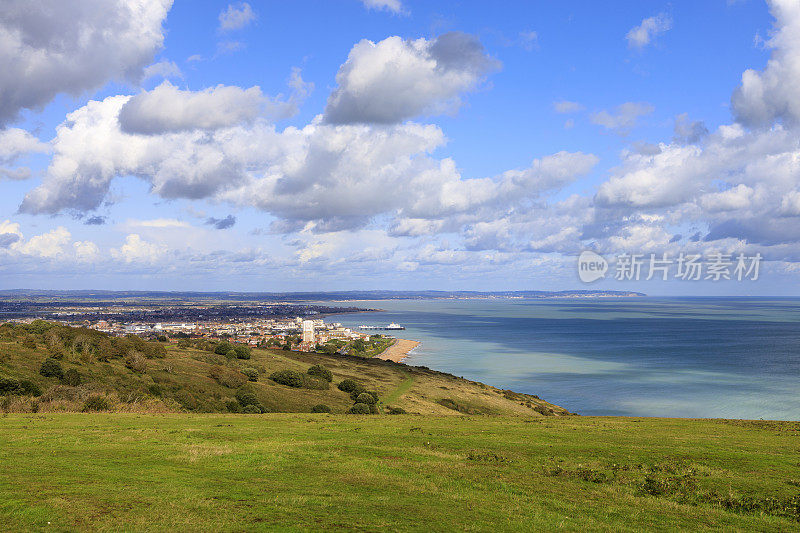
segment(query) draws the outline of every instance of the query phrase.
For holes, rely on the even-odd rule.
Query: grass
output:
[[[382,399],[383,403],[387,404],[387,405],[396,403],[402,396],[410,390],[414,383],[414,377],[411,373],[407,372],[406,375],[407,377],[399,384],[397,388],[384,397]]]
[[[507,530],[522,531],[558,529],[616,531],[667,530],[797,530],[797,520],[758,508],[727,507],[715,494],[733,501],[782,501],[797,495],[800,476],[797,452],[800,424],[695,420],[561,417],[442,417],[424,416],[362,417],[339,415],[281,414],[257,415],[13,414],[0,417],[0,518],[6,530],[264,530],[388,530],[447,531]],[[648,493],[648,479],[667,480],[691,473],[695,484],[688,490],[655,495]]]

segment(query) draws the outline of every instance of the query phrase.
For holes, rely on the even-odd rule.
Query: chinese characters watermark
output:
[[[659,280],[666,281],[670,279],[689,281],[702,281],[742,280],[756,281],[759,277],[761,258],[760,252],[751,257],[741,253],[737,255],[717,252],[705,255],[697,254],[687,254],[682,252],[676,257],[666,253],[634,254],[624,253],[616,256],[614,272],[614,279],[621,281]],[[578,258],[578,271],[580,280],[588,283],[604,277],[609,268],[609,263],[603,256],[591,251],[584,251]]]

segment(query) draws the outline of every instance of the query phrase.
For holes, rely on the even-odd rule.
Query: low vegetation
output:
[[[587,531],[796,531],[799,525],[800,466],[797,457],[799,423],[587,417],[385,416],[380,419],[338,414],[171,414],[155,416],[97,412],[86,414],[11,414],[0,418],[0,462],[3,466],[0,513],[4,529],[22,531],[50,529],[59,530],[141,530],[338,530],[344,527],[356,530]],[[245,391],[237,395],[253,413],[260,408]],[[43,457],[47,457],[47,475],[40,475]]]

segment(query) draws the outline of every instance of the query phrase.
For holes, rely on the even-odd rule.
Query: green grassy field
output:
[[[798,423],[575,417],[364,416],[293,414],[240,415],[212,414],[8,414],[0,418],[0,528],[8,530],[319,530],[323,529],[444,531],[451,530],[673,530],[678,529],[797,530],[800,428]]]

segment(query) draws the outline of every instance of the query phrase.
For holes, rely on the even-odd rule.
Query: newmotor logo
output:
[[[597,280],[603,278],[608,270],[608,263],[604,257],[592,251],[583,251],[578,258],[578,271],[579,277],[582,282],[589,283]]]

